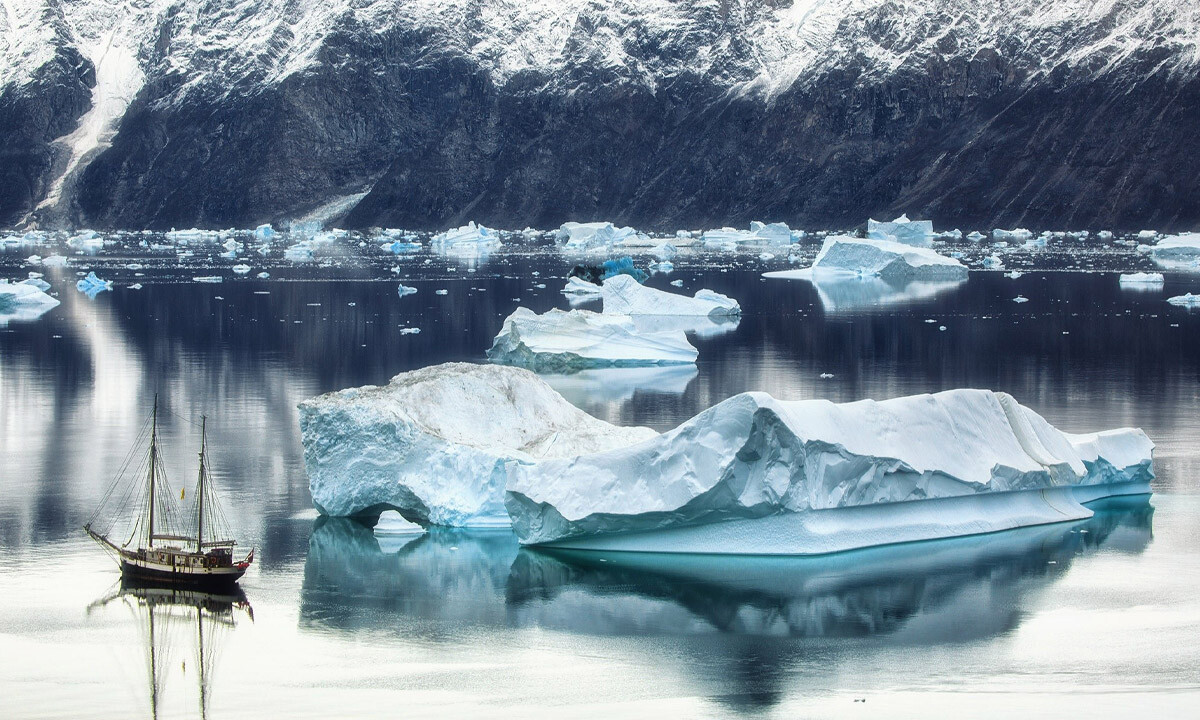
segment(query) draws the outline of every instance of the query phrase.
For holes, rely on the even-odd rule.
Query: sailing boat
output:
[[[182,525],[166,475],[157,442],[157,424],[158,404],[156,394],[149,426],[149,450],[144,464],[146,470],[144,486],[139,493],[129,489],[116,501],[122,510],[138,499],[143,505],[134,517],[133,527],[124,543],[119,544],[111,538],[116,519],[105,530],[93,526],[114,499],[122,478],[145,434],[144,430],[94,515],[84,527],[85,531],[106,550],[115,555],[125,579],[172,585],[203,586],[219,586],[232,584],[242,577],[253,560],[253,549],[242,559],[234,560],[235,541],[228,538],[228,529],[207,475],[208,460],[206,452],[206,418],[202,419],[198,478],[195,493],[195,512],[189,514],[195,521],[193,536],[178,530]],[[181,490],[181,501],[186,493]]]

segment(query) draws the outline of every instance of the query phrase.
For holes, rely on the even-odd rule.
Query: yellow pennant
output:
[[[181,488],[180,499],[183,500],[185,495],[185,488]]]

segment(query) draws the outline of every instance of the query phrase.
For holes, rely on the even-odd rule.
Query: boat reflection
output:
[[[123,604],[138,617],[145,645],[149,687],[150,717],[157,718],[166,698],[169,683],[176,684],[185,681],[191,667],[194,678],[200,718],[207,717],[212,679],[224,635],[237,626],[241,612],[253,622],[253,610],[242,590],[235,585],[218,593],[161,586],[124,580],[114,591],[89,605],[86,612],[91,615],[115,604]],[[185,652],[182,658],[175,654]]]

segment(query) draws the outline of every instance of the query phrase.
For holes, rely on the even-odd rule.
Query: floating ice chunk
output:
[[[931,221],[911,221],[906,215],[902,215],[891,222],[880,222],[869,218],[867,235],[869,239],[888,241],[915,246],[929,246],[934,234]]]
[[[954,259],[939,254],[933,250],[884,240],[866,240],[843,236],[829,236],[825,241],[811,268],[768,273],[766,277],[789,279],[807,279],[819,276],[842,276],[877,277],[889,281],[926,280],[963,280],[969,275],[966,266]]]
[[[999,255],[995,253],[982,259],[983,266],[995,269],[1001,269],[1003,266],[1003,261]]]
[[[261,242],[264,241],[268,241],[276,236],[276,232],[270,224],[262,224],[255,229],[252,234],[255,239]]]
[[[1188,233],[1165,237],[1153,246],[1149,247],[1148,251],[1155,262],[1164,267],[1180,269],[1193,269],[1200,260],[1200,233]]]
[[[268,272],[264,271],[259,273],[255,276],[259,279],[267,279],[271,276]]]
[[[467,225],[454,229],[448,230],[433,237],[430,246],[431,250],[440,254],[466,259],[477,259],[486,257],[489,253],[503,246],[495,230],[477,225],[470,221]]]
[[[507,526],[503,495],[508,466],[627,446],[657,435],[648,428],[614,426],[594,418],[571,405],[531,371],[505,365],[446,364],[396,375],[388,386],[349,389],[306,400],[299,405],[305,460],[314,505],[325,515],[376,515],[387,508],[398,510],[405,519],[422,525]]]
[[[215,231],[203,230],[196,228],[190,228],[192,229],[178,230],[173,229],[163,235],[175,243],[203,242],[218,239],[219,233]]]
[[[235,251],[241,247],[241,243],[236,240],[229,238],[223,243],[223,247],[228,251]]]
[[[1029,301],[1026,297],[1019,295],[1017,297],[1013,298],[1013,302],[1018,303],[1025,303]]]
[[[406,520],[396,510],[389,510],[381,513],[373,529],[373,534],[378,537],[383,536],[410,535],[426,533],[426,528]]]
[[[652,251],[654,256],[661,261],[669,261],[676,257],[678,253],[676,246],[669,243],[664,243],[657,246]]]
[[[1105,241],[1112,240],[1114,236],[1112,232],[1106,230],[1098,232],[1098,238]]]
[[[45,267],[62,267],[67,265],[67,257],[60,255],[51,255],[43,259],[41,264]]]
[[[1164,276],[1160,273],[1151,273],[1140,272],[1128,274],[1120,274],[1119,279],[1119,285],[1143,285],[1160,286],[1164,284]]]
[[[416,288],[404,285],[405,284],[399,284],[397,291],[399,297],[404,297],[408,295],[417,293],[418,292]]]
[[[627,275],[618,275],[605,281],[602,290],[604,313],[628,315],[668,315],[709,317],[716,316],[740,316],[741,310],[737,301],[722,294],[705,289],[699,291],[691,298],[643,286],[635,279]]]
[[[44,292],[49,286],[42,288],[35,284],[36,278],[17,283],[10,284],[7,280],[0,280],[0,326],[6,326],[10,321],[25,322],[33,321],[60,304],[60,301]]]
[[[521,306],[508,317],[487,354],[491,362],[526,367],[539,372],[561,372],[571,369],[614,366],[625,367],[694,363],[698,353],[681,331],[640,333],[630,316],[579,310],[564,311],[553,309],[541,315]]]
[[[314,250],[312,246],[304,240],[285,249],[284,254],[284,258],[291,261],[304,261],[313,259],[314,255]]]
[[[1014,270],[1004,274],[1006,278],[1007,277],[1011,279],[1019,279],[1024,274],[1020,271]]]
[[[649,238],[630,227],[619,228],[608,222],[593,222],[589,223],[567,222],[562,225],[555,234],[555,242],[561,244],[564,250],[573,251],[584,251],[607,250],[616,245],[635,246],[645,243],[654,246]]]
[[[199,283],[220,283],[224,280],[221,276],[194,276],[192,281]]]
[[[578,277],[572,276],[567,281],[561,292],[572,297],[582,299],[600,299],[602,292],[601,286]]]
[[[999,241],[1010,241],[1023,242],[1033,237],[1032,232],[1027,229],[1021,228],[1017,228],[1012,230],[994,229],[992,232],[993,239]]]
[[[100,292],[112,290],[112,281],[101,280],[96,276],[94,272],[90,272],[76,283],[77,290],[87,295],[90,299],[94,299]]]
[[[753,241],[771,244],[791,244],[793,240],[793,232],[786,223],[780,222],[766,224],[758,221],[751,221],[750,226],[750,233]]]
[[[712,407],[673,430],[640,443],[596,453],[510,466],[506,502],[515,532],[522,543],[593,549],[734,554],[815,554],[892,543],[989,532],[1091,516],[1083,502],[1110,495],[1150,492],[1152,442],[1138,429],[1123,429],[1083,435],[1064,434],[1006,394],[982,390],[954,390],[877,402],[869,400],[838,405],[824,400],[779,401],[764,393],[743,393]]]
[[[936,234],[937,238],[950,241],[959,241],[963,239],[963,234],[961,230],[957,228],[949,231],[944,231]]]
[[[380,246],[382,250],[396,254],[400,254],[417,252],[422,249],[422,245],[418,242],[410,242],[398,240],[390,243],[385,243]]]
[[[1158,235],[1157,231],[1153,230],[1142,230],[1137,234],[1137,238],[1143,240],[1151,240],[1156,239]]]
[[[673,272],[674,268],[673,262],[665,261],[650,264],[649,268],[652,273],[667,274]]]
[[[438,295],[443,296],[448,295],[448,290],[446,289],[437,289],[439,290],[435,290],[435,295]]]
[[[683,286],[683,282],[681,279],[677,279],[672,281],[669,284],[675,287],[681,287]]]
[[[421,333],[420,328],[414,327],[409,327],[405,328],[401,328],[398,333],[402,335],[408,335],[417,334]]]
[[[140,283],[135,283],[133,284],[128,286],[128,289],[133,290],[139,290],[143,289],[143,285]]]
[[[237,265],[233,265],[231,269],[235,274],[242,275],[248,274],[251,270],[251,266],[244,264],[239,264]]]
[[[36,288],[40,291],[45,292],[51,289],[51,285],[39,277],[31,277],[16,284],[28,285]],[[35,275],[32,272],[31,275]]]
[[[1166,301],[1170,304],[1190,308],[1196,308],[1200,307],[1200,295],[1194,295],[1189,292],[1184,295],[1171,297]]]
[[[986,236],[976,230],[966,236],[969,241],[975,242],[979,242],[985,239]]]
[[[32,254],[25,259],[26,264],[35,265],[41,264],[42,260],[42,257],[36,254]]]

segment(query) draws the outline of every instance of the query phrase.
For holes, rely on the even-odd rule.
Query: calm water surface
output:
[[[197,285],[179,265],[152,266],[140,276],[103,256],[90,263],[119,284],[91,301],[72,287],[81,262],[45,272],[63,304],[40,319],[0,327],[0,711],[4,717],[265,717],[680,716],[846,717],[1192,715],[1200,699],[1200,315],[1165,305],[1165,297],[1200,288],[1198,276],[1169,275],[1165,291],[1122,292],[1112,272],[1080,273],[1072,256],[1013,259],[1034,269],[1018,279],[977,271],[966,284],[946,288],[826,287],[759,277],[785,261],[680,259],[676,272],[651,284],[681,278],[688,293],[704,286],[736,296],[746,312],[738,325],[701,329],[697,368],[597,372],[548,378],[571,401],[607,421],[666,429],[734,393],[762,389],[783,398],[875,399],[960,387],[1004,389],[1066,431],[1140,425],[1157,444],[1155,495],[1104,502],[1090,521],[806,559],[748,559],[522,551],[509,532],[444,531],[382,540],[354,521],[318,518],[310,507],[295,404],[317,393],[386,380],[399,371],[447,361],[479,361],[504,317],[520,303],[539,311],[567,305],[557,291],[569,262],[552,254],[528,253],[471,263],[421,256],[405,260],[348,260],[321,268],[273,268],[273,278]],[[120,592],[115,567],[80,531],[132,443],[157,391],[163,400],[161,432],[172,482],[191,483],[200,414],[207,414],[214,473],[230,522],[258,552],[241,597],[197,599]],[[1140,268],[1137,257],[1117,253],[1086,263],[1113,271]],[[398,299],[396,277],[420,291]]]

